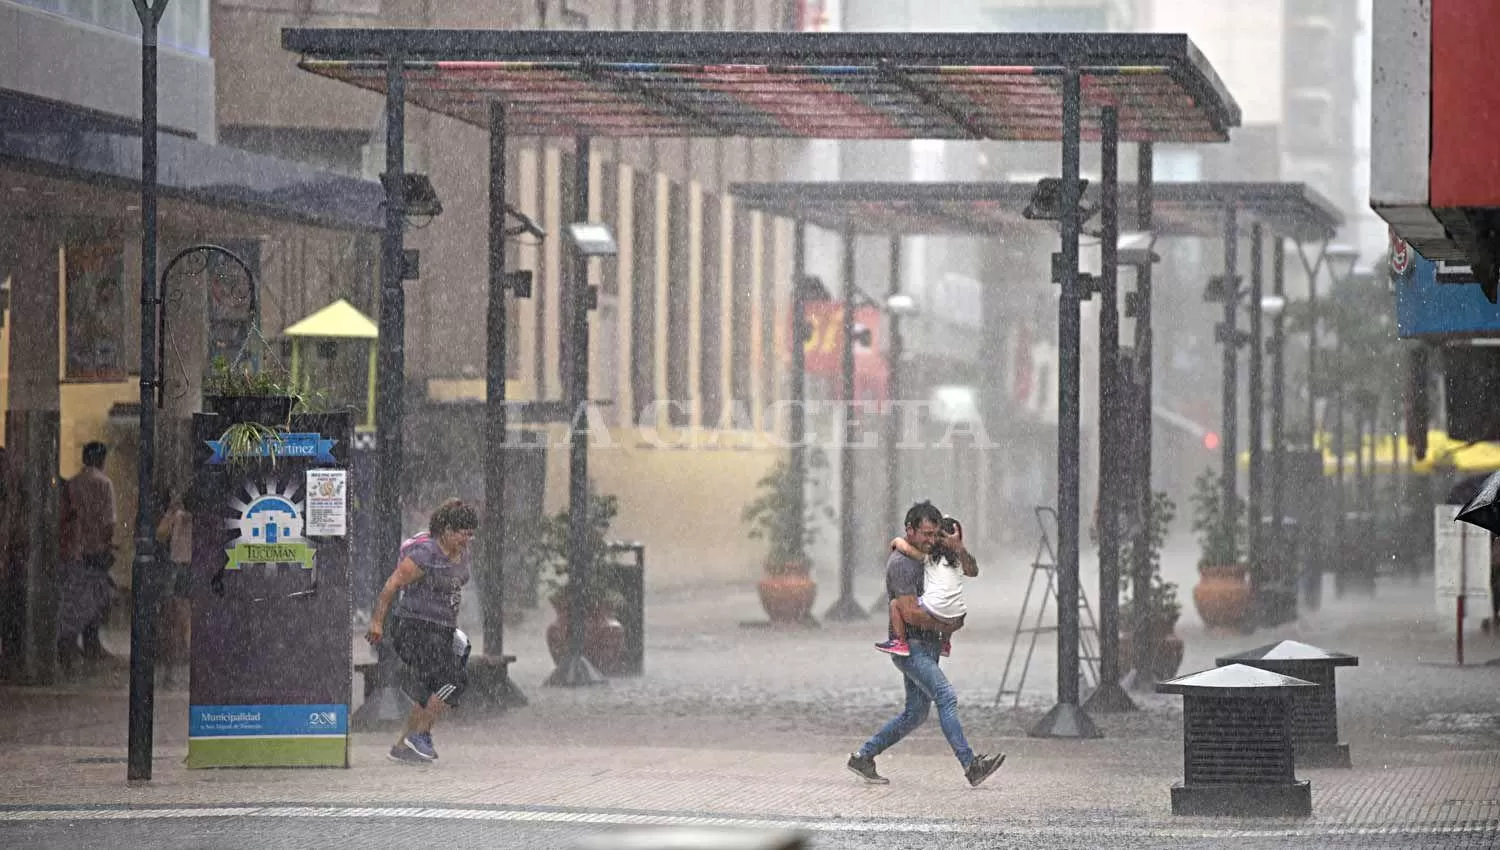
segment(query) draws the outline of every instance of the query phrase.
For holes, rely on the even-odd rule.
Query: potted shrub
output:
[[[1143,626],[1136,628],[1134,572],[1129,566],[1134,555],[1134,542],[1122,542],[1121,622],[1125,624],[1120,637],[1120,655],[1123,667],[1137,669],[1136,682],[1140,688],[1175,677],[1183,659],[1184,644],[1174,631],[1181,612],[1177,584],[1164,581],[1161,575],[1161,551],[1171,523],[1175,517],[1176,506],[1165,492],[1155,492],[1147,536],[1151,568],[1149,582],[1144,590],[1147,612]],[[1147,645],[1144,667],[1136,662],[1137,631]]]
[[[612,578],[609,533],[618,511],[618,497],[591,493],[588,505],[589,518],[585,562],[587,569],[583,591],[585,610],[584,655],[602,674],[619,674],[625,669],[625,629],[616,616],[624,604],[624,594]],[[547,643],[554,662],[561,662],[566,652],[570,617],[568,593],[572,578],[570,574],[570,512],[565,509],[553,515],[542,517],[533,536],[535,553],[542,566],[542,578],[548,597],[556,612],[556,617],[546,630]]]
[[[744,508],[741,519],[749,526],[748,538],[769,544],[763,574],[758,585],[759,597],[772,623],[808,622],[816,596],[816,584],[810,577],[806,549],[815,543],[816,535],[811,512],[800,519],[797,515],[798,505],[802,503],[798,490],[800,483],[793,475],[789,461],[781,459],[757,484],[759,495]],[[809,467],[822,462],[820,454],[809,452]]]
[[[1210,469],[1203,472],[1195,482],[1193,528],[1198,537],[1201,553],[1198,565],[1200,580],[1193,592],[1195,606],[1203,623],[1211,628],[1237,629],[1244,623],[1251,597],[1251,591],[1246,581],[1247,565],[1243,562],[1246,525],[1244,502],[1236,494],[1229,502],[1226,516],[1220,475]]]

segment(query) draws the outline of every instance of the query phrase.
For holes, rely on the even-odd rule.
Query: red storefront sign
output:
[[[807,375],[834,378],[840,377],[843,330],[843,306],[842,302],[818,301],[804,304],[808,334],[804,344],[805,371]],[[859,400],[884,400],[886,395],[887,363],[881,352],[882,314],[877,307],[859,307],[853,312],[857,335],[854,347],[855,397]],[[859,329],[869,329],[869,343],[865,344]]]

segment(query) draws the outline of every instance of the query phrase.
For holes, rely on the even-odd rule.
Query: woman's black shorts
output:
[[[397,655],[407,667],[403,682],[405,693],[419,705],[425,706],[431,696],[435,695],[451,707],[456,707],[467,684],[466,667],[467,655],[456,654],[454,650],[454,628],[418,619],[396,617],[391,620],[389,635]]]

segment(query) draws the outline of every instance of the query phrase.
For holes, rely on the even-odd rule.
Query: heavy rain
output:
[[[1500,8],[1448,0],[0,0],[0,741],[0,846],[728,848],[1480,848],[1500,845],[1500,335],[1493,147],[1500,81],[1487,57]]]

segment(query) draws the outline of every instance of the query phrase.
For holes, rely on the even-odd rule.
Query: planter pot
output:
[[[274,426],[286,424],[289,420],[294,401],[290,396],[230,396],[208,395],[204,397],[204,412],[216,413],[230,424],[245,422],[255,422]]]
[[[1138,685],[1144,686],[1171,679],[1176,676],[1183,659],[1185,649],[1184,642],[1169,628],[1164,630],[1152,630],[1146,635],[1150,648],[1145,670],[1137,675]],[[1134,635],[1126,630],[1120,634],[1119,650],[1122,669],[1128,670],[1134,668],[1135,654]]]
[[[626,667],[624,627],[609,609],[602,605],[594,605],[587,611],[584,625],[583,644],[583,655],[601,673],[607,675],[618,675],[625,672]],[[554,599],[552,604],[556,612],[556,617],[546,630],[548,648],[554,663],[560,663],[566,655],[569,621],[566,600]]]
[[[1199,567],[1200,580],[1193,590],[1193,598],[1196,610],[1206,626],[1223,629],[1237,629],[1245,620],[1251,600],[1251,589],[1246,581],[1247,567],[1241,564]]]
[[[816,596],[816,585],[804,569],[785,568],[773,572],[769,570],[757,585],[761,602],[770,620],[774,623],[791,623],[808,621]]]

